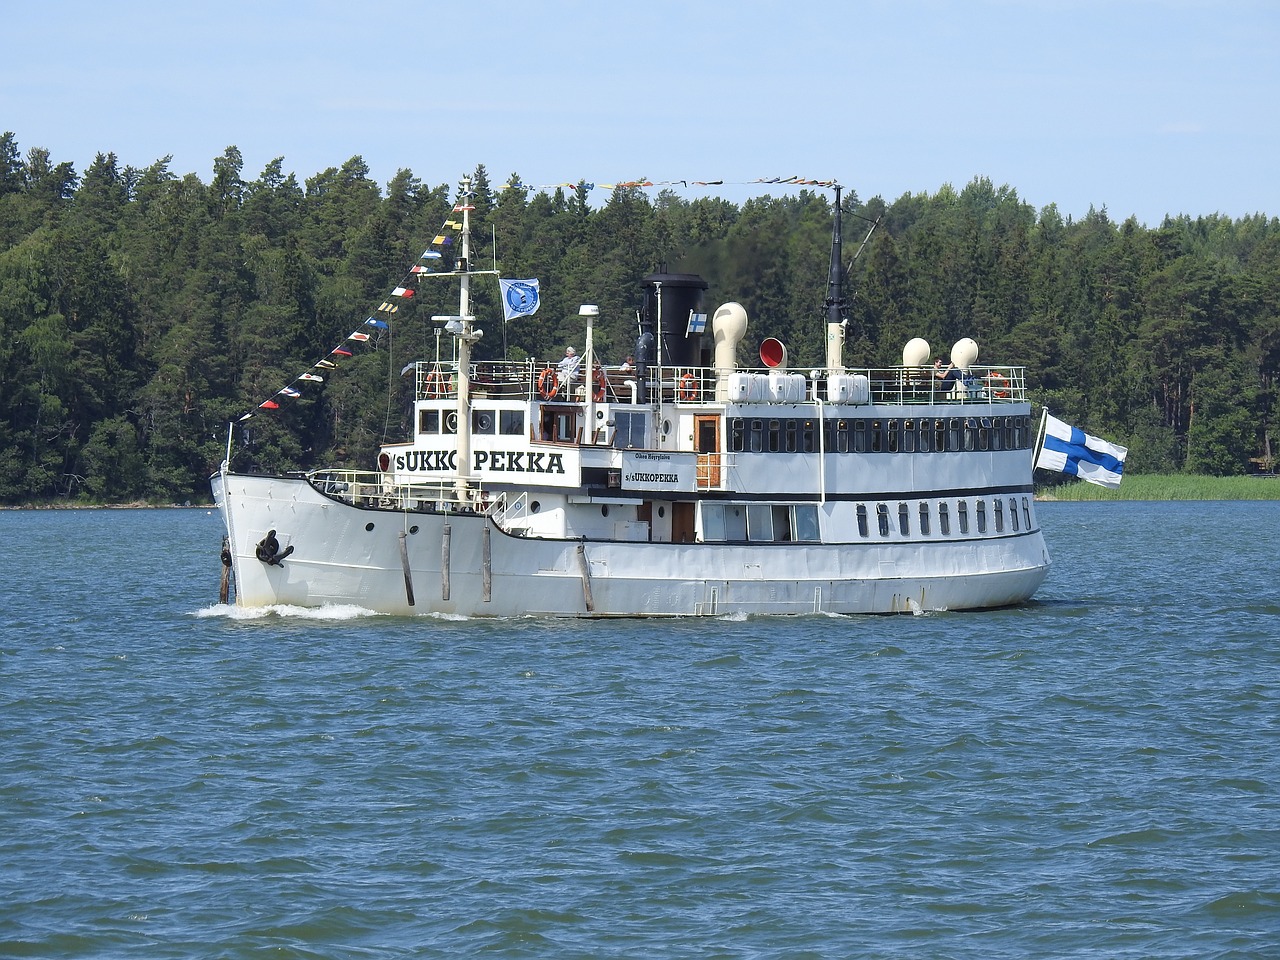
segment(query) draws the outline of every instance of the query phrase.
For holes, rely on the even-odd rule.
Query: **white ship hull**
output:
[[[304,479],[228,475],[214,478],[215,497],[227,525],[232,548],[237,603],[243,606],[350,604],[388,615],[623,617],[895,613],[999,607],[1027,601],[1045,578],[1050,561],[1039,528],[1000,537],[853,543],[667,543],[537,539],[506,534],[494,520],[478,513],[427,513],[361,508],[325,496]],[[279,565],[264,563],[255,556],[255,546],[269,529],[293,552]]]
[[[459,197],[461,249],[454,272],[433,275],[427,253],[403,284],[434,275],[459,279],[459,314],[439,318],[453,357],[403,368],[415,372],[411,432],[404,442],[383,444],[375,471],[336,470],[273,478],[232,472],[232,443],[212,487],[229,535],[224,558],[233,568],[236,602],[243,606],[350,604],[392,615],[623,617],[887,613],[1005,607],[1031,598],[1050,566],[1031,495],[1031,410],[1022,368],[976,366],[977,344],[966,338],[954,344],[950,367],[930,367],[928,343],[910,340],[900,367],[851,369],[845,366],[839,185],[836,190],[827,314],[827,357],[822,367],[789,368],[785,346],[770,337],[758,346],[764,369],[743,369],[737,355],[749,323],[743,306],[729,301],[708,322],[701,300],[708,283],[695,275],[658,273],[644,279],[634,363],[604,369],[593,352],[592,304],[579,309],[587,324],[582,358],[569,347],[559,362],[472,360],[472,348],[482,335],[471,312],[469,243],[469,183]],[[325,378],[336,362],[325,358],[276,396],[288,398]],[[389,324],[370,317],[365,326],[384,330]]]

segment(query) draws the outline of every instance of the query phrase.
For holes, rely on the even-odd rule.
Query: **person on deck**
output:
[[[566,398],[571,397],[572,386],[580,368],[581,358],[577,356],[574,346],[567,346],[565,352],[565,356],[558,362],[558,377],[560,386],[564,391]]]
[[[949,363],[945,368],[942,365],[942,361],[939,357],[934,364],[935,376],[944,382],[944,386],[953,384],[961,380],[961,371],[953,363]]]

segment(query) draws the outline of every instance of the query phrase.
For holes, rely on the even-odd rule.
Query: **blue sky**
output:
[[[509,0],[313,2],[309,3],[45,0],[8,6],[0,35],[0,130],[14,131],[21,151],[42,146],[83,173],[98,152],[114,151],[122,164],[144,167],[171,153],[173,172],[211,179],[213,159],[237,145],[250,181],[277,156],[302,181],[359,153],[381,184],[405,167],[429,185],[450,184],[482,162],[496,185],[515,172],[526,182],[721,179],[733,184],[789,175],[838,180],[864,199],[960,188],[979,175],[1012,188],[1036,209],[1051,203],[1077,220],[1092,207],[1155,227],[1166,214],[1280,215],[1280,0],[787,0],[779,2]],[[760,188],[728,186],[711,192],[740,202]]]

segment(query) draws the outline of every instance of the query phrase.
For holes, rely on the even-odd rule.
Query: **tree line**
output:
[[[208,502],[207,479],[224,457],[228,428],[370,317],[453,213],[455,185],[426,185],[405,168],[381,188],[359,155],[300,182],[276,159],[251,181],[234,146],[215,159],[210,182],[171,171],[168,157],[140,170],[100,153],[82,174],[39,147],[23,154],[13,133],[0,136],[0,502]],[[849,330],[845,361],[854,367],[897,364],[907,339],[925,337],[941,357],[960,336],[977,340],[982,362],[1026,365],[1033,397],[1060,417],[1130,447],[1129,472],[1233,474],[1271,468],[1280,358],[1280,224],[1275,217],[1177,216],[1152,229],[1093,210],[1078,220],[1021,202],[1014,190],[977,177],[963,188],[887,199],[843,195],[847,260],[871,236],[848,266]],[[543,301],[537,315],[503,324],[497,286],[473,286],[483,337],[476,359],[550,357],[583,340],[578,304],[599,304],[594,342],[607,361],[618,362],[632,348],[641,277],[656,270],[697,273],[709,281],[708,306],[737,299],[752,317],[746,352],[767,335],[782,338],[799,368],[822,364],[833,195],[823,189],[733,203],[714,197],[686,198],[671,190],[620,186],[595,205],[588,185],[532,193],[515,173],[495,188],[482,165],[472,172],[474,260],[511,278],[539,278]],[[433,315],[456,311],[456,289],[425,281],[374,336],[304,396],[246,422],[236,438],[237,469],[302,469],[339,463],[368,467],[383,440],[404,438],[410,426],[405,364],[437,354]]]

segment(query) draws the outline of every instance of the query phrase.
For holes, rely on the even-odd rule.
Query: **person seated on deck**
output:
[[[943,381],[939,391],[945,394],[951,392],[954,397],[958,399],[962,398],[965,390],[962,381],[962,372],[953,362],[949,362],[945,368],[941,365],[943,361],[939,358],[934,361],[934,372],[937,379]]]
[[[634,355],[628,355],[619,368],[619,372],[629,373],[634,371],[635,367]]]
[[[577,355],[574,346],[567,346],[565,352],[565,356],[558,362],[558,373],[559,383],[564,392],[566,399],[571,399],[573,382],[576,378],[580,368],[581,360]]]

